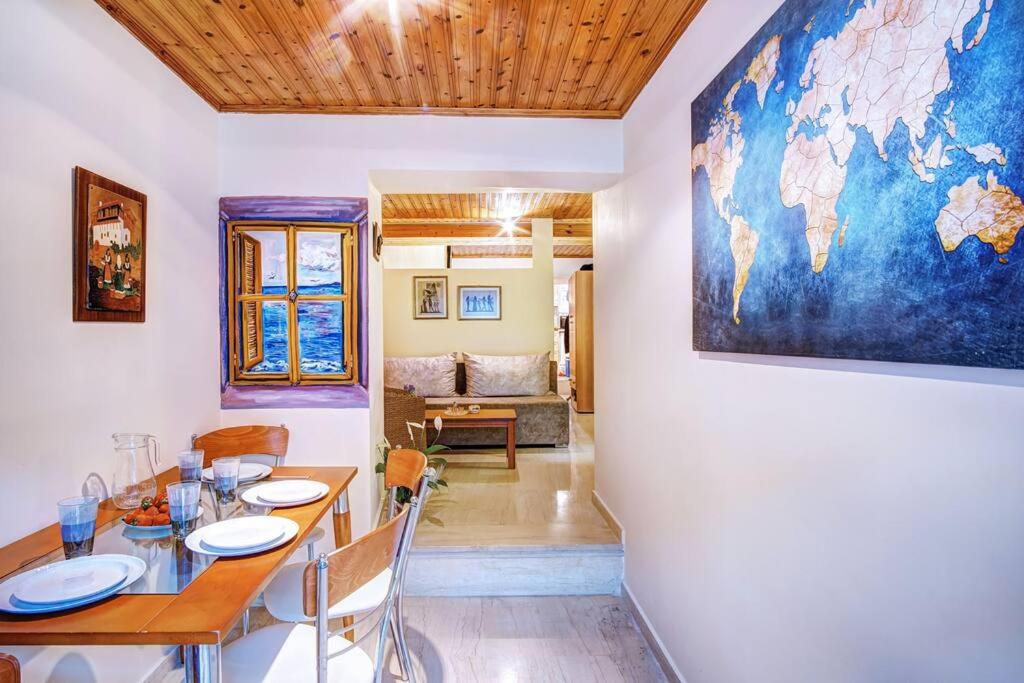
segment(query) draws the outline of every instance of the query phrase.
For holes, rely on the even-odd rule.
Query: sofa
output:
[[[478,404],[483,409],[515,409],[517,413],[516,432],[516,446],[547,446],[568,447],[570,428],[570,407],[567,401],[557,394],[557,363],[550,361],[548,371],[548,392],[542,395],[518,396],[467,396],[467,387],[465,363],[459,360],[456,367],[455,382],[456,396],[432,397],[413,397],[423,401],[424,409],[443,409],[453,404],[463,405]],[[461,428],[442,431],[439,443],[454,447],[482,446],[487,447],[504,447],[506,437],[504,428]],[[409,414],[409,394],[395,388],[385,390],[384,402],[385,424],[392,423],[397,438],[401,436],[398,423],[402,421],[398,414]],[[427,443],[433,443],[438,435],[428,423]],[[403,438],[408,441],[407,433]]]

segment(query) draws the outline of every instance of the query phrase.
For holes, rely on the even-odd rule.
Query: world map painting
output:
[[[692,104],[694,349],[705,351],[809,356],[1011,368],[1024,368],[1024,102],[1024,3],[1017,0],[788,0]]]

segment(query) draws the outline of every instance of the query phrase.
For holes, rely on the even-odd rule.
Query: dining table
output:
[[[307,504],[274,508],[239,502],[223,505],[217,502],[210,487],[204,485],[202,525],[239,516],[267,514],[292,520],[300,527],[295,538],[281,546],[255,554],[237,557],[220,557],[194,553],[171,535],[160,536],[125,525],[121,517],[127,512],[106,499],[99,504],[94,553],[113,552],[137,556],[147,561],[146,575],[113,597],[81,607],[42,615],[22,615],[0,612],[0,645],[65,646],[154,645],[182,646],[185,678],[188,683],[216,683],[220,680],[222,643],[246,611],[330,510],[336,548],[352,542],[348,490],[357,473],[356,467],[276,467],[265,480],[239,484],[239,494],[248,486],[284,479],[307,479],[327,484],[329,491],[323,498]],[[59,524],[53,524],[0,549],[0,580],[64,558]],[[157,475],[158,490],[179,479],[177,467]]]

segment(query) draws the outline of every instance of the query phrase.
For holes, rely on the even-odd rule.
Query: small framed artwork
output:
[[[444,319],[448,318],[447,299],[447,276],[417,276],[413,278],[414,298],[414,319]]]
[[[146,290],[146,195],[80,167],[75,167],[73,179],[73,321],[101,321],[144,322]]]
[[[500,320],[502,316],[501,307],[501,286],[459,286],[458,291],[458,319],[463,320]]]

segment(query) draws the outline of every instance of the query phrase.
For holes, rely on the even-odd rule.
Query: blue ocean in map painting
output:
[[[299,324],[300,370],[305,373],[344,373],[344,347],[342,333],[342,301],[300,301],[296,304]],[[283,302],[266,302],[263,309],[264,360],[252,369],[253,373],[288,372],[288,322],[287,305]],[[337,283],[310,286],[298,286],[298,295],[339,294],[342,287]],[[265,286],[261,293],[283,295],[288,291],[286,286]]]
[[[788,0],[692,104],[694,348],[698,350],[1024,368],[1024,162],[1024,94],[1020,72],[1024,59],[1024,2],[1006,0]]]

